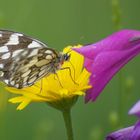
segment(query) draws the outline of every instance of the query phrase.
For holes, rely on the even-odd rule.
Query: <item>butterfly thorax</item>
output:
[[[54,74],[57,70],[61,69],[62,66],[65,61],[69,61],[70,57],[70,55],[66,53],[65,54],[63,53],[59,53],[58,56],[54,61]]]

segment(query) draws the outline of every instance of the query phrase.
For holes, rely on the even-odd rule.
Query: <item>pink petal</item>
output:
[[[130,30],[124,30],[117,32],[106,38],[94,44],[89,45],[79,48],[75,48],[74,50],[78,52],[84,56],[85,58],[84,66],[90,73],[91,71],[90,83],[93,87],[87,91],[86,98],[86,102],[90,101],[94,101],[101,92],[105,87],[106,85],[119,70],[128,62],[134,57],[138,54],[140,53],[140,31]]]

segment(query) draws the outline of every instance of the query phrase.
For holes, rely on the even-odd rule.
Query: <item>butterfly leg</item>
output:
[[[74,84],[79,85],[79,84],[75,82],[75,77],[74,75],[74,79],[73,80],[71,69],[69,67],[65,67],[60,69],[61,70],[69,70],[70,75],[71,79],[72,80]],[[73,74],[75,75],[75,73]]]
[[[36,94],[41,94],[43,87],[43,79],[41,79],[40,82],[40,86],[39,86],[35,84],[33,85],[36,86],[38,88],[40,88],[39,92]]]
[[[75,68],[73,64],[72,64],[70,60],[69,62],[71,65],[73,69],[74,73],[74,81],[75,79]],[[69,69],[70,69],[70,68],[69,67]]]
[[[60,81],[59,77],[57,73],[54,73],[57,78],[57,79],[54,80],[57,80],[58,79],[58,81],[61,87],[63,88],[63,87]],[[54,76],[54,78],[55,78],[55,77]]]
[[[41,79],[41,84],[40,82],[41,87],[40,85],[40,90],[39,94],[41,94],[43,87],[42,88],[43,84],[43,79]]]

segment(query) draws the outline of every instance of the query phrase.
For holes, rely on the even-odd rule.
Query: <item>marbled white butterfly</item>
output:
[[[4,30],[0,30],[0,80],[7,84],[9,86],[17,88],[21,88],[33,85],[34,83],[43,77],[48,75],[52,73],[56,73],[57,70],[60,69],[64,61],[68,61],[70,57],[70,55],[66,53],[66,54],[59,53],[57,52],[53,49],[47,47],[47,45],[35,39],[25,35],[21,33],[10,31]]]

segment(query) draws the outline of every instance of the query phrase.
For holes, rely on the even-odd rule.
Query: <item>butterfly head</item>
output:
[[[62,54],[64,53],[61,53],[59,59],[59,60],[61,64],[62,65],[65,61],[69,61],[70,59],[70,54],[66,53]]]

